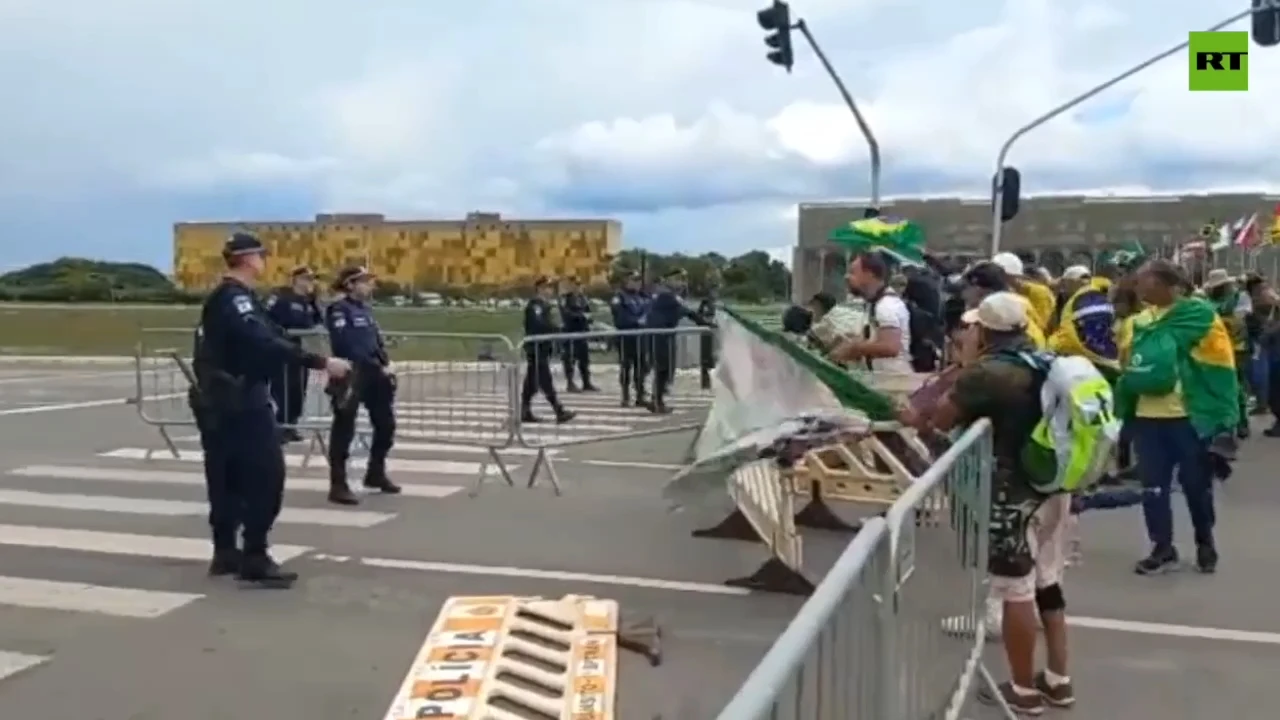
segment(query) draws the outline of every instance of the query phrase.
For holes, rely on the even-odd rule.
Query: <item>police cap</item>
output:
[[[293,268],[290,274],[290,277],[295,279],[303,277],[314,278],[315,274],[311,268],[305,265],[300,265]]]
[[[266,248],[256,236],[248,232],[235,232],[226,241],[222,252],[225,258],[229,258],[255,254],[266,254]]]
[[[375,276],[366,267],[360,266],[350,266],[342,269],[338,274],[333,285],[337,289],[345,289],[351,284],[360,280],[372,278]]]
[[[550,285],[557,285],[557,280],[555,277],[543,275],[536,278],[534,282],[534,287],[535,289],[544,287]]]

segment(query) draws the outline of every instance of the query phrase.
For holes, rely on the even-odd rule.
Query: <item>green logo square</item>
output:
[[[1189,32],[1189,91],[1247,91],[1249,78],[1248,65],[1248,56],[1250,41],[1248,32]]]

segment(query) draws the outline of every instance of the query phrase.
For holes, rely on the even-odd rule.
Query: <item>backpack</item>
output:
[[[900,296],[907,308],[909,317],[908,328],[910,339],[908,350],[913,372],[937,372],[942,355],[941,344],[939,336],[940,322],[936,314],[926,309],[912,299]],[[875,326],[875,312],[877,303],[890,291],[886,286],[867,301],[867,322],[863,329],[864,338],[871,339]],[[871,369],[872,360],[866,360],[867,368]]]
[[[1020,454],[1020,463],[1034,490],[1046,494],[1082,491],[1094,485],[1106,470],[1113,450],[1118,441],[1121,424],[1116,414],[1111,385],[1089,360],[1076,356],[1057,356],[1050,353],[1011,352],[1003,357],[1031,369],[1036,376],[1035,386],[1041,401],[1042,417],[1033,429]]]

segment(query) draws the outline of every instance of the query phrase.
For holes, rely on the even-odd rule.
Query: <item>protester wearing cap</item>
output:
[[[268,537],[283,503],[285,464],[279,441],[279,429],[267,387],[285,364],[326,371],[332,379],[344,377],[351,369],[347,361],[317,355],[286,339],[259,303],[252,288],[265,271],[266,248],[253,234],[237,232],[228,239],[222,252],[228,271],[204,302],[196,332],[193,364],[196,383],[189,391],[189,399],[201,439],[214,548],[210,576],[237,574],[242,581],[269,588],[291,588],[298,574],[283,569],[270,557]]]
[[[666,273],[661,281],[655,288],[654,296],[645,320],[644,327],[653,332],[647,337],[643,338],[642,343],[651,347],[654,372],[654,388],[652,400],[647,407],[652,413],[669,413],[670,409],[665,401],[675,375],[676,355],[676,339],[672,332],[684,318],[696,324],[700,319],[695,311],[685,306],[681,298],[686,287],[687,275],[683,269],[677,268]]]
[[[1001,252],[992,257],[991,262],[1002,269],[1007,277],[1012,290],[1029,299],[1031,315],[1029,319],[1042,329],[1047,328],[1052,317],[1056,300],[1054,292],[1037,277],[1028,277],[1023,260],[1012,252]]]
[[[315,275],[308,266],[297,266],[290,272],[290,284],[276,289],[267,298],[265,304],[268,314],[275,323],[289,333],[294,342],[301,343],[301,338],[296,333],[312,330],[324,322],[315,294]],[[272,397],[276,407],[277,419],[283,429],[282,442],[298,441],[302,439],[296,428],[297,423],[302,414],[307,387],[309,373],[307,368],[296,365],[283,365],[271,384]]]
[[[550,360],[559,342],[542,340],[540,336],[553,335],[561,332],[551,312],[557,293],[557,283],[554,278],[543,276],[536,279],[534,285],[534,295],[526,304],[524,309],[523,326],[525,337],[524,345],[527,363],[521,394],[521,408],[522,422],[537,423],[542,421],[532,412],[532,400],[540,391],[554,411],[557,423],[566,423],[577,415],[560,404],[552,376]]]
[[[1025,333],[1030,324],[1025,298],[1008,290],[989,293],[961,316],[970,329],[968,356],[951,389],[935,406],[904,413],[903,420],[914,426],[948,432],[986,417],[992,424],[992,525],[987,566],[992,576],[991,595],[986,608],[986,622],[995,623],[996,633],[1002,629],[1010,680],[997,686],[1003,700],[1020,714],[1042,714],[1046,702],[1067,706],[1075,700],[1066,666],[1066,623],[1061,609],[1038,611],[1036,573],[1051,560],[1049,555],[1064,550],[1059,537],[1029,536],[1028,527],[1062,527],[1069,512],[1069,495],[1046,496],[1035,491],[1022,465],[1022,452],[1042,414],[1039,381],[1030,363],[1020,361],[1019,355],[1036,352]],[[1035,658],[1039,622],[1046,627],[1048,670],[1036,672]],[[974,628],[967,616],[945,619],[944,631],[971,634]]]
[[[1107,291],[1098,289],[1092,282],[1092,273],[1083,265],[1075,265],[1065,269],[1060,285],[1064,293],[1055,328],[1049,337],[1048,348],[1059,355],[1079,356],[1090,360],[1105,377],[1114,382],[1120,372],[1120,347],[1116,332],[1116,313]]]
[[[619,336],[618,347],[620,368],[619,377],[622,407],[629,407],[632,403],[631,391],[634,387],[634,403],[636,407],[646,407],[645,381],[648,371],[647,357],[642,351],[642,341],[636,334]],[[616,329],[622,331],[640,331],[649,306],[649,297],[641,288],[642,279],[638,273],[630,273],[623,278],[622,286],[610,301],[612,319]]]
[[[1252,301],[1249,295],[1241,290],[1235,279],[1226,269],[1216,268],[1207,274],[1203,287],[1206,298],[1213,305],[1230,335],[1235,356],[1236,370],[1240,388],[1238,403],[1240,410],[1240,422],[1236,430],[1238,439],[1246,439],[1250,434],[1248,415],[1248,396],[1247,391],[1252,349],[1246,319],[1252,312]]]
[[[387,476],[386,460],[395,440],[396,422],[394,408],[396,382],[385,343],[372,313],[371,302],[375,277],[366,267],[347,267],[340,271],[334,286],[342,295],[325,310],[325,321],[333,353],[351,361],[356,370],[351,390],[353,402],[342,402],[335,393],[329,442],[330,502],[341,505],[356,505],[359,501],[348,485],[347,467],[351,444],[354,439],[359,405],[365,406],[372,432],[363,486],[387,494],[398,494],[402,489]]]
[[[976,308],[983,299],[994,293],[1005,292],[1012,292],[1009,276],[1001,267],[990,261],[983,261],[966,270],[961,280],[961,295],[967,308]],[[1043,349],[1046,345],[1046,338],[1043,328],[1034,320],[1035,314],[1030,301],[1026,296],[1017,293],[1013,293],[1024,304],[1024,313],[1027,319],[1026,333],[1028,338],[1037,349]]]

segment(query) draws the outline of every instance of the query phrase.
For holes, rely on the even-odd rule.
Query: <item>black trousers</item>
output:
[[[1267,368],[1267,396],[1268,406],[1277,424],[1280,425],[1280,359],[1273,355],[1269,357],[1269,362]]]
[[[624,396],[631,392],[633,387],[636,399],[645,397],[644,384],[649,371],[646,355],[642,349],[642,338],[635,336],[623,336],[618,339],[618,348],[620,368],[619,379]]]
[[[675,376],[675,360],[676,346],[675,337],[671,335],[655,336],[652,340],[652,358],[654,369],[654,389],[653,394],[655,403],[662,403],[669,392],[670,388]]]
[[[521,395],[521,409],[524,414],[530,413],[532,400],[537,393],[541,392],[553,409],[559,412],[561,408],[555,388],[551,372],[550,359],[545,349],[545,344],[536,345],[526,353],[526,370]]]
[[[380,478],[386,475],[386,457],[394,445],[396,426],[394,410],[395,386],[393,379],[377,370],[357,373],[356,401],[342,408],[333,403],[333,418],[329,439],[328,457],[331,481],[336,484],[345,483],[347,462],[350,455],[350,447],[355,436],[359,407],[363,406],[367,412],[372,431],[366,477]]]
[[[309,371],[306,367],[288,364],[281,367],[278,378],[274,379],[270,386],[271,397],[276,408],[276,419],[281,426],[294,427],[302,414],[308,385]]]
[[[196,412],[196,419],[204,454],[204,470],[210,510],[209,518],[215,551],[230,551],[237,549],[237,534],[243,533],[243,552],[251,557],[267,554],[269,534],[282,508],[285,479],[285,462],[279,439],[280,430],[267,399],[266,387],[249,393],[248,403],[237,411],[217,414],[207,411]]]
[[[570,340],[565,342],[562,351],[562,364],[567,383],[572,384],[574,380],[574,369],[576,366],[583,385],[590,385],[590,362],[588,340]]]

